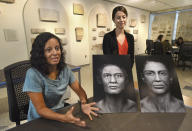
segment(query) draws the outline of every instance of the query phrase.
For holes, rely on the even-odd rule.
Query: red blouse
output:
[[[126,36],[122,45],[121,45],[118,40],[118,47],[119,55],[127,55],[128,53],[128,43],[126,38]]]

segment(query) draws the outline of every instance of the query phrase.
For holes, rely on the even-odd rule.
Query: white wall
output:
[[[26,43],[25,35],[24,30],[22,13],[24,4],[25,4],[26,0],[16,0],[14,4],[12,4],[0,3],[0,69],[2,69],[6,66],[15,62],[23,60],[28,59]],[[18,41],[6,41],[4,35],[4,29],[12,29],[17,31],[17,33]]]
[[[100,0],[69,0],[71,1],[63,0],[28,0],[24,10],[24,14],[26,31],[26,36],[25,36],[22,12],[24,5],[27,0],[19,0],[12,4],[0,3],[0,27],[1,25],[0,32],[0,69],[1,69],[10,64],[21,60],[28,59],[28,54],[31,48],[31,37],[37,36],[30,33],[30,28],[43,27],[48,31],[53,32],[53,28],[55,28],[63,26],[66,30],[66,35],[68,39],[68,45],[64,47],[67,51],[67,63],[74,65],[80,65],[89,64],[91,61],[92,54],[91,50],[92,46],[90,39],[89,28],[90,30],[89,23],[89,16],[91,12],[97,5],[101,5],[106,11],[109,16],[109,20],[111,29],[115,28],[111,18],[112,11],[114,7],[118,5],[118,4],[113,3]],[[138,39],[135,43],[135,54],[144,53],[145,47],[145,42],[147,38],[148,30],[149,16],[149,12],[137,9],[130,7],[126,7],[128,11],[128,24],[131,17],[137,19],[137,27],[134,27],[139,30]],[[41,7],[46,7],[59,10],[61,17],[60,21],[58,23],[44,22],[39,21],[37,9]],[[6,28],[15,29],[18,33],[19,41],[11,42],[7,42],[4,37],[3,30]],[[73,3],[78,3],[84,5],[84,15],[73,15]],[[81,42],[76,42],[75,31],[75,27],[83,27],[84,31],[84,35]],[[146,17],[146,22],[141,24],[140,19],[140,15],[145,13]],[[133,29],[128,26],[127,24],[127,28]]]

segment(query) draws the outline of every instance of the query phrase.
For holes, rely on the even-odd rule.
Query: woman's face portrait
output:
[[[102,74],[101,75],[104,88],[104,92],[110,94],[117,94],[121,93],[121,92],[124,88],[124,86],[125,76],[123,72],[118,66],[114,65],[108,65],[104,67],[102,71]]]
[[[148,87],[152,90],[153,93],[159,95],[157,94],[162,94],[167,92],[169,88],[169,76],[167,68],[162,63],[158,62],[148,61],[150,62],[147,62],[144,68],[143,75],[144,73],[144,81]]]
[[[121,11],[117,11],[117,14],[116,12],[115,16],[113,20],[117,28],[121,28],[121,29],[125,27],[127,19],[127,17],[125,13]]]
[[[58,41],[54,38],[52,38],[48,40],[45,45],[44,52],[45,57],[48,63],[49,64],[53,66],[58,64],[60,60],[61,54],[60,46]]]

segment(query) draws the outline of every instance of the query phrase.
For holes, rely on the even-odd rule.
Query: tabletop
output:
[[[70,131],[142,131],[188,131],[192,129],[192,108],[187,108],[187,112],[185,113],[143,113],[139,112],[135,113],[123,113],[103,114],[99,114],[99,116],[94,118],[92,121],[88,119],[89,118],[80,111],[80,106],[76,103],[75,108],[74,115],[81,118],[81,119],[86,121],[87,125],[88,126],[84,128],[80,127],[67,123],[63,123],[55,121],[42,118],[37,119],[26,123],[17,127],[15,127],[11,129],[8,130],[11,131],[43,131],[41,130],[50,131],[63,131],[61,130]],[[67,107],[57,112],[64,113],[71,107]]]

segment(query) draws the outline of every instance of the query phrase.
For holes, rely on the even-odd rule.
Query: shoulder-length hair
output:
[[[44,49],[47,42],[49,40],[52,38],[55,38],[59,43],[60,48],[61,52],[61,57],[59,62],[57,66],[58,71],[59,71],[58,75],[59,75],[61,71],[65,66],[66,65],[65,63],[65,59],[62,46],[61,42],[59,38],[53,34],[48,32],[44,32],[44,33],[39,34],[34,41],[32,45],[32,49],[30,53],[31,55],[30,59],[31,65],[34,68],[38,70],[41,74],[45,76],[49,74],[50,73],[48,67],[49,69],[49,64],[48,64],[44,54]]]

